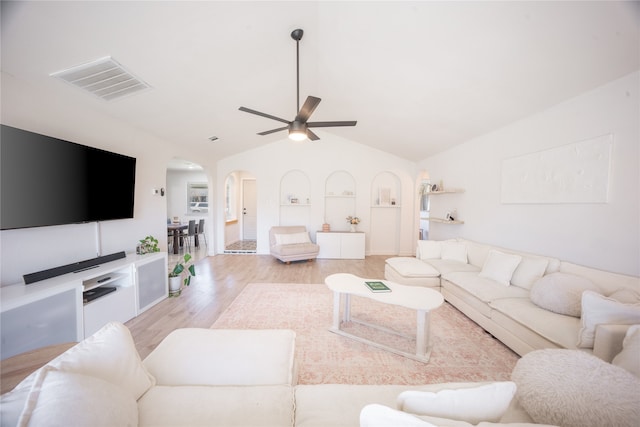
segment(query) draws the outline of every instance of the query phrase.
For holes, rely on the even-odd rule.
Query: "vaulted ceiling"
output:
[[[106,115],[173,143],[199,147],[216,156],[223,157],[286,137],[285,131],[261,137],[255,133],[281,126],[278,122],[237,110],[243,106],[292,120],[296,112],[296,46],[289,33],[298,27],[305,30],[300,46],[300,103],[310,94],[322,98],[312,120],[358,120],[357,127],[315,129],[321,139],[333,134],[415,161],[538,112],[640,68],[640,7],[638,2],[589,1],[585,2],[437,1],[404,2],[330,1],[130,1],[2,2],[2,74],[37,89],[42,97],[59,100],[59,105],[79,105],[89,114]],[[109,56],[152,87],[120,99],[105,101],[50,76],[54,72]]]

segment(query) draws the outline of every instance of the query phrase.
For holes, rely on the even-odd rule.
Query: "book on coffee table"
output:
[[[365,281],[366,286],[373,292],[391,292],[392,290],[382,282],[380,281]]]

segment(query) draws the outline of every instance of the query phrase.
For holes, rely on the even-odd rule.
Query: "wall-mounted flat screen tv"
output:
[[[131,157],[3,125],[0,129],[0,226],[2,230],[133,218],[135,185],[136,159]]]

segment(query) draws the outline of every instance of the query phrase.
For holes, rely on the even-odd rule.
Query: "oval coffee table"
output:
[[[361,278],[352,274],[338,273],[326,277],[325,284],[334,292],[333,311],[333,324],[329,331],[378,348],[422,362],[428,362],[431,350],[429,326],[429,312],[439,307],[445,302],[441,293],[432,289],[423,287],[401,285],[387,280],[367,279]],[[357,322],[386,332],[404,336],[388,328],[360,321],[351,317],[350,300],[351,295],[363,297],[387,304],[395,305],[417,310],[416,350],[415,354],[396,349],[349,333],[341,329],[342,322]],[[382,282],[392,290],[389,292],[372,292],[365,283],[367,281]],[[344,295],[344,307],[341,319],[341,301]]]

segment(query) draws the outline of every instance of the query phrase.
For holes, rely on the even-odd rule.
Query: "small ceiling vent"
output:
[[[66,82],[89,92],[107,101],[110,101],[151,87],[142,80],[129,72],[120,64],[111,57],[105,57],[94,61],[50,74],[50,76],[60,78]]]

